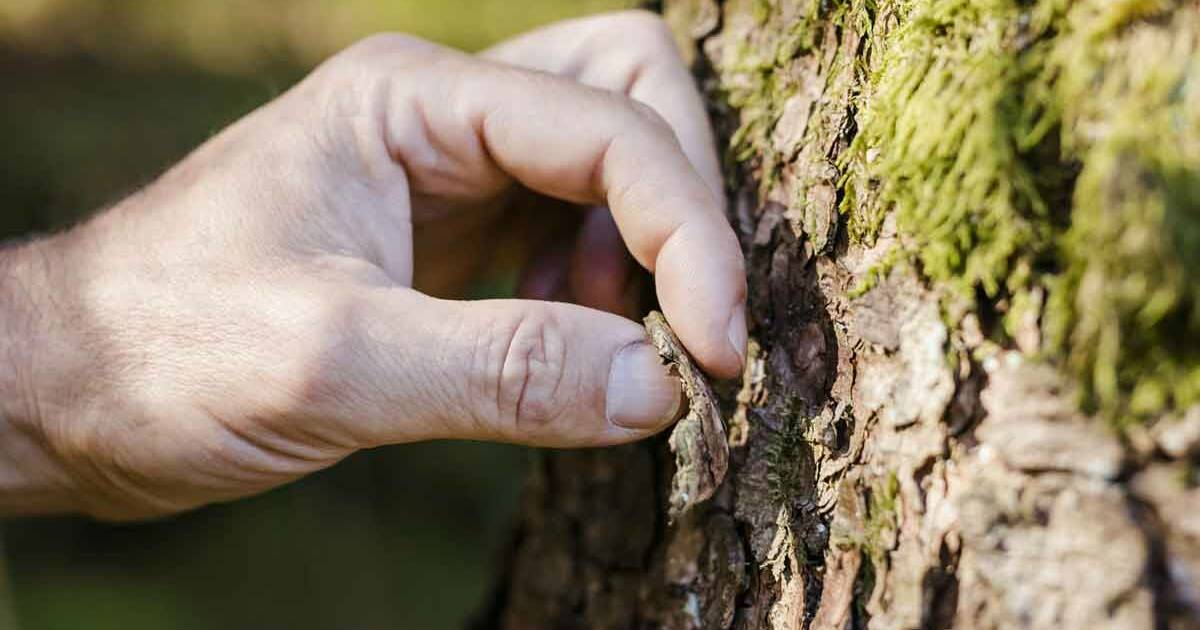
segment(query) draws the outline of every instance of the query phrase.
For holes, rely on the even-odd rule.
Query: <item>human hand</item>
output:
[[[292,90],[220,133],[149,187],[70,232],[0,254],[0,322],[11,367],[0,379],[8,439],[0,440],[0,511],[79,510],[116,519],[162,514],[263,491],[334,463],[359,448],[439,438],[490,440],[559,447],[615,444],[648,436],[671,422],[680,406],[679,384],[666,374],[638,324],[610,312],[620,312],[630,273],[625,251],[653,275],[662,308],[691,354],[713,375],[737,375],[745,347],[744,274],[740,249],[724,217],[716,161],[702,105],[664,27],[646,13],[628,13],[570,22],[521,37],[475,57],[400,35],[372,36],[328,61]],[[572,298],[582,305],[528,300],[455,301],[431,296],[452,296],[489,256],[489,244],[518,189],[587,207],[575,246],[541,256],[526,275],[521,292],[536,298]]]

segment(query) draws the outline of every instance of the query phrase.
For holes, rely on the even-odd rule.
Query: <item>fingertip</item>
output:
[[[740,306],[724,319],[712,318],[699,319],[692,313],[693,317],[682,318],[677,315],[678,310],[664,305],[664,312],[673,329],[690,355],[709,376],[720,379],[736,378],[742,373],[748,336],[746,332],[744,310]]]
[[[705,362],[697,357],[697,360],[706,373],[715,378],[720,379],[731,379],[736,378],[741,375],[744,363],[744,354],[740,353],[735,353],[730,347],[722,353],[722,357],[718,361]]]
[[[711,234],[695,231],[680,234],[665,245],[660,253],[655,278],[656,291],[666,317],[688,351],[708,374],[718,378],[734,378],[741,374],[748,338],[745,308],[746,292],[745,276],[741,253],[730,234]]]

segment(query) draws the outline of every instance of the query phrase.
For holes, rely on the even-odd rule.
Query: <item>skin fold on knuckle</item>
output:
[[[566,340],[561,327],[552,316],[542,313],[523,313],[508,316],[506,321],[492,328],[479,353],[478,363],[484,368],[475,371],[482,379],[479,388],[487,393],[478,400],[490,402],[490,409],[484,411],[485,423],[501,436],[518,441],[538,441],[566,411],[571,387],[567,373],[568,365]]]
[[[414,36],[398,33],[380,33],[362,39],[329,58],[302,83],[297,91],[308,96],[300,101],[303,108],[311,108],[314,100],[322,105],[317,109],[341,118],[365,117],[379,119],[388,114],[387,109],[400,106],[396,98],[412,96],[406,86],[427,85],[441,76],[453,72],[455,63],[463,54]]]

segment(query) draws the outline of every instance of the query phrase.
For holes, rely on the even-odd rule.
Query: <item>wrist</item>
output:
[[[60,317],[56,312],[49,265],[51,240],[41,240],[0,248],[0,514],[30,514],[65,511],[73,508],[69,477],[49,447],[45,427],[43,392],[43,380],[54,368],[52,362],[55,346],[63,341]]]

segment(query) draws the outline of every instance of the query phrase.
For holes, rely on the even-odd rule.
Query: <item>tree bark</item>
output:
[[[668,500],[676,464],[665,438],[613,449],[541,454],[528,486],[506,577],[480,626],[507,628],[772,628],[1200,628],[1200,490],[1196,487],[1200,416],[1186,376],[1154,378],[1169,364],[1197,372],[1197,275],[1173,283],[1175,267],[1200,241],[1171,241],[1200,223],[1200,64],[1197,2],[885,0],[673,0],[664,9],[711,101],[718,127],[730,147],[730,218],[747,253],[753,342],[743,381],[716,385],[730,446],[728,471],[713,498],[670,521]],[[1128,316],[1123,302],[1095,297],[1105,286],[1126,286],[1134,274],[1153,285],[1181,286],[1161,317],[1177,323],[1175,338]],[[1127,80],[1096,98],[1138,50],[1142,67],[1161,68],[1169,100],[1153,101],[1156,83]],[[1086,336],[1097,318],[1113,322],[1123,352],[1155,357],[1143,372],[1127,353],[1106,360],[1101,335]],[[1146,239],[1166,239],[1156,253],[1105,245],[1103,234],[1123,239],[1160,215]],[[1088,212],[1133,207],[1117,230],[1103,231]],[[1172,112],[1169,135],[1156,139],[1151,122],[1157,111]],[[1134,264],[1158,256],[1151,271],[1112,267],[1128,250]],[[944,197],[922,206],[923,186],[945,181]],[[944,228],[962,238],[948,246],[929,236]],[[1144,99],[1138,118],[1112,105]],[[1099,69],[1081,82],[1070,78],[1088,63]],[[989,176],[978,197],[957,195]],[[990,268],[971,262],[999,250]],[[946,247],[960,264],[940,265]],[[922,132],[937,142],[913,148]],[[985,134],[982,155],[971,134]],[[1115,154],[1121,168],[1101,170]],[[905,132],[911,110],[920,124]]]

